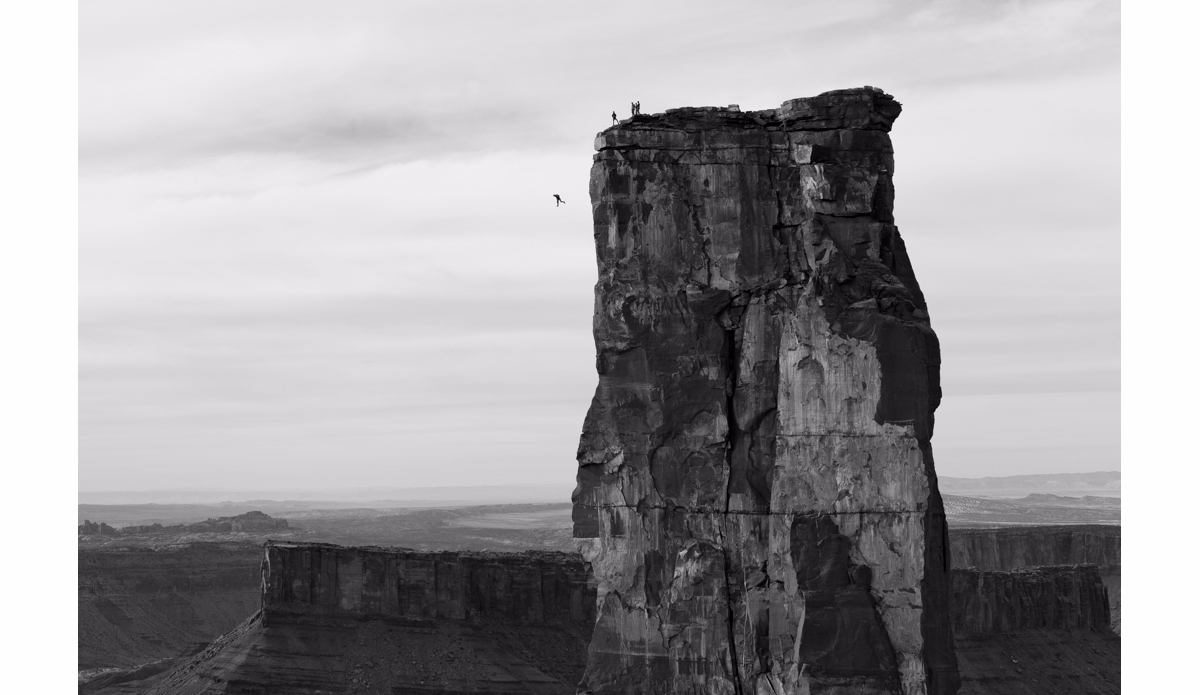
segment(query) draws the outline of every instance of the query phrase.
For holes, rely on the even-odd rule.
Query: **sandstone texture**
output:
[[[446,620],[472,622],[501,621],[509,624],[566,625],[588,623],[594,615],[594,602],[588,600],[588,578],[577,558],[563,553],[531,551],[519,554],[454,552],[424,553],[382,548],[358,548],[312,543],[299,544],[267,543],[262,568],[264,620],[268,625],[294,615],[421,620]]]
[[[1096,567],[1091,565],[1068,565],[1040,567],[1008,572],[955,569],[952,573],[953,625],[955,637],[972,637],[1028,629],[1085,630],[1106,631],[1109,627],[1109,604],[1106,590]]]
[[[1083,695],[1116,694],[1120,692],[1120,638],[1110,628],[1108,595],[1098,567],[1091,565],[1033,567],[1012,571],[984,571],[973,569],[953,569],[952,577],[953,616],[956,650],[962,679],[961,695]]]
[[[454,695],[469,693],[566,695],[573,692],[582,672],[595,614],[595,589],[588,579],[586,566],[577,555],[551,552],[501,553],[450,552],[428,553],[382,548],[356,548],[313,543],[269,543],[261,567],[261,611],[170,672],[147,683],[142,692],[177,695],[224,694],[410,693]]]
[[[590,180],[599,271],[594,320],[599,385],[583,427],[573,513],[574,534],[598,581],[598,617],[581,691],[595,693],[954,693],[958,682],[949,614],[949,566],[946,526],[929,444],[940,394],[938,341],[892,213],[894,163],[889,131],[901,105],[878,89],[864,87],[788,101],[780,109],[742,113],[736,107],[679,109],[637,116],[599,134]]]
[[[956,528],[950,536],[952,567],[971,567],[983,570],[1012,570],[1027,567],[1073,564],[1089,564],[1097,566],[1102,574],[1120,568],[1121,526],[1080,525],[1076,526],[1038,526],[1015,528],[974,529]]]
[[[1096,566],[1108,595],[1111,627],[1119,635],[1121,627],[1121,527],[1113,525],[1073,525],[1069,526],[1027,526],[1019,528],[970,529],[956,528],[950,534],[951,561],[954,568],[974,568],[982,570],[1013,570],[1031,567],[1072,564],[1090,564]]]
[[[158,660],[91,678],[80,690],[94,695],[263,693],[425,693],[574,693],[583,675],[594,624],[597,590],[580,555],[559,553],[426,553],[388,549],[274,543],[252,560],[261,604],[251,618],[190,657]],[[954,570],[951,606],[963,693],[1021,694],[1118,692],[1120,639],[1105,628],[1104,591],[1094,566],[1037,568],[1010,572]],[[630,691],[643,685],[631,680]]]

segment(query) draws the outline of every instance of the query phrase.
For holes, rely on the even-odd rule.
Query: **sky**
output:
[[[933,443],[939,474],[965,477],[1120,469],[1120,7],[1115,1],[647,2],[145,2],[94,0],[79,4],[79,490],[90,491],[201,488],[248,489],[573,484],[578,437],[596,382],[591,322],[596,274],[587,187],[594,136],[638,99],[645,114],[682,106],[739,104],[743,110],[774,108],[787,99],[863,84],[882,87],[905,106],[892,131],[896,160],[896,215],[942,344],[942,398]]]

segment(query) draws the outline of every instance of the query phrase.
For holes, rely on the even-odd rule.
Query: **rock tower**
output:
[[[892,97],[868,86],[791,100],[774,110],[741,113],[736,106],[671,109],[662,114],[636,116],[598,135],[590,183],[599,271],[594,320],[599,385],[584,424],[574,502],[574,534],[598,581],[597,618],[581,693],[750,694],[887,693],[947,695],[957,691],[958,674],[951,636],[946,525],[930,447],[934,411],[940,400],[938,342],[893,216],[891,125],[902,109]]]

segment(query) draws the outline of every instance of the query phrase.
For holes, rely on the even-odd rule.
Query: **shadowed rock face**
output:
[[[960,695],[1027,695],[1045,693],[1060,695],[1120,694],[1121,639],[1110,629],[1109,593],[1095,565],[1035,566],[1013,571],[985,571],[972,568],[952,570],[952,613],[956,650],[963,682]]]
[[[1112,629],[1119,634],[1121,629],[1121,527],[1111,525],[1078,525],[1074,526],[1042,526],[990,529],[956,529],[950,536],[952,566],[956,568],[976,568],[982,570],[1011,570],[1050,565],[1089,564],[1096,566],[1107,594]]]
[[[1076,526],[1046,526],[982,529],[956,529],[950,538],[951,555],[953,567],[972,567],[984,570],[1010,570],[1037,566],[1071,564],[1092,564],[1098,567],[1102,575],[1120,571],[1121,526],[1080,525]]]
[[[742,113],[735,108],[689,108],[633,118],[598,135],[591,189],[599,270],[594,321],[599,384],[583,428],[574,503],[574,534],[599,583],[598,616],[582,687],[593,693],[954,693],[958,679],[949,623],[949,574],[945,521],[930,449],[934,411],[940,399],[938,343],[892,214],[892,151],[888,131],[901,106],[879,90],[855,88],[787,102],[777,110]]]
[[[100,695],[188,695],[285,693],[292,695],[343,693],[462,695],[467,693],[567,695],[581,679],[595,622],[596,589],[581,557],[564,553],[426,553],[396,549],[343,547],[324,544],[270,543],[253,586],[261,595],[261,608],[253,617],[190,657],[160,660],[82,680],[79,692]],[[952,615],[964,694],[1021,695],[1047,692],[1084,695],[1120,692],[1120,640],[1107,627],[1105,590],[1095,566],[1057,566],[1002,572],[959,569],[952,571]],[[798,659],[841,671],[877,671],[893,667],[894,660],[872,614],[868,577],[845,564],[845,542],[838,540],[827,522],[813,516],[797,537],[806,572],[799,582],[806,594],[807,614]],[[240,573],[229,589],[249,587]],[[624,684],[627,691],[640,692],[642,681]]]
[[[271,543],[266,544],[262,570],[262,603],[265,624],[323,615],[338,618],[418,621],[501,622],[514,625],[563,626],[590,623],[594,614],[585,569],[573,554],[528,551],[518,554],[462,552],[422,553],[398,549],[346,547],[319,543]]]
[[[1098,569],[1093,565],[1039,566],[1016,571],[982,571],[974,569],[955,569],[952,574],[953,624],[955,636],[967,638],[1032,629],[1108,631],[1110,619],[1109,601]]]
[[[345,547],[326,544],[268,542],[261,565],[261,611],[169,672],[155,676],[139,692],[166,695],[262,694],[313,695],[336,693],[463,695],[467,693],[564,695],[573,692],[584,666],[587,642],[595,621],[595,590],[587,576],[586,566],[576,554],[545,552],[506,553],[454,552],[425,553],[392,548]]]

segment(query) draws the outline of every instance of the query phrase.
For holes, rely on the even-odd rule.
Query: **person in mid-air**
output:
[[[561,204],[565,204],[565,201],[561,198],[559,194],[553,194],[554,199],[555,197],[556,203],[556,207],[557,207]]]

